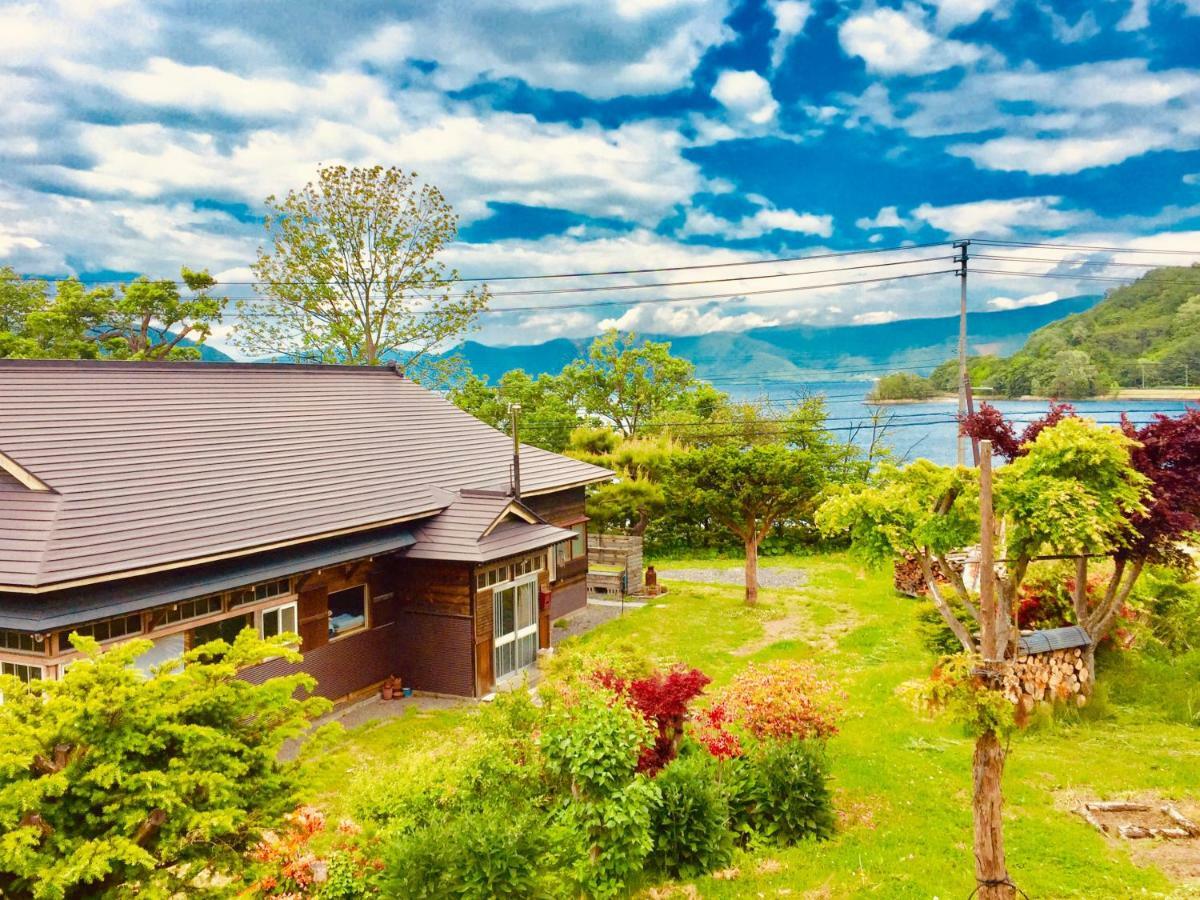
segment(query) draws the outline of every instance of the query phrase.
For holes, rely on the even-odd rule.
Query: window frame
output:
[[[371,595],[368,582],[364,581],[357,584],[350,585],[335,591],[329,591],[326,598],[327,622],[331,629],[333,620],[332,599],[335,594],[346,592],[361,588],[363,600],[363,623],[347,630],[329,634],[327,642],[332,643],[363,631],[368,630],[371,626]]]
[[[299,633],[298,600],[293,600],[270,607],[266,607],[258,611],[257,622],[259,636],[264,639],[287,633]],[[292,609],[293,620],[295,627],[290,631],[283,629],[268,637],[265,632],[265,619],[268,614],[275,613],[281,617],[283,612],[288,609]]]
[[[46,681],[46,668],[44,665],[28,663],[20,663],[8,661],[0,661],[0,674],[13,676],[21,680],[24,684],[29,685],[36,681]],[[7,668],[18,669],[36,670],[40,674],[35,678],[24,678],[15,671],[6,671]]]

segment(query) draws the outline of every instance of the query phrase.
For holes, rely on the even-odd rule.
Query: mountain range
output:
[[[908,319],[876,324],[819,326],[780,326],[688,336],[644,335],[647,339],[670,342],[673,354],[689,359],[696,367],[698,376],[736,394],[738,385],[868,380],[890,371],[905,370],[926,374],[957,353],[959,316]],[[973,355],[1007,356],[1019,350],[1033,331],[1069,315],[1089,310],[1102,298],[1095,296],[1076,296],[1036,306],[968,314],[969,352]],[[529,345],[493,346],[467,340],[450,352],[463,356],[475,374],[494,382],[506,372],[519,367],[532,375],[559,372],[565,364],[585,355],[591,338],[561,338]]]

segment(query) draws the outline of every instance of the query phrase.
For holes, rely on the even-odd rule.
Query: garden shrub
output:
[[[759,740],[825,739],[837,734],[836,720],[841,711],[838,701],[840,694],[832,685],[822,679],[810,664],[789,660],[779,660],[763,665],[751,665],[736,676],[721,695],[721,700],[736,723]]]
[[[701,749],[695,747],[695,752],[682,754],[659,773],[655,781],[660,796],[654,806],[651,824],[654,844],[650,861],[657,870],[675,878],[701,875],[728,865],[732,852],[732,836],[729,830],[729,805],[720,785],[717,763]]]
[[[732,823],[741,843],[745,844],[756,836],[777,844],[791,844],[805,838],[826,838],[832,835],[835,822],[831,793],[828,786],[827,765],[823,746],[815,741],[793,740],[760,742],[744,757],[731,761],[726,782]]]
[[[1187,578],[1193,573],[1158,567],[1154,567],[1142,574],[1136,592],[1139,602],[1145,611],[1149,630],[1155,640],[1170,654],[1183,654],[1193,650],[1200,650],[1200,584]]]
[[[321,900],[361,900],[380,896],[382,862],[374,855],[376,843],[362,838],[359,828],[350,822],[339,823],[332,847],[320,852],[316,847],[327,833],[325,815],[313,807],[300,807],[286,819],[285,826],[278,832],[268,832],[250,854],[255,879],[248,894],[255,897],[317,898]]]
[[[665,672],[656,670],[643,677],[631,679],[624,678],[609,670],[596,672],[596,681],[625,699],[656,731],[653,743],[644,748],[639,758],[638,770],[647,774],[654,775],[676,757],[690,703],[701,694],[711,679],[698,669],[676,666]]]
[[[459,812],[423,828],[385,838],[388,845],[384,855],[386,866],[384,886],[387,896],[413,898],[473,897],[478,898],[523,898],[548,893],[554,869],[546,855],[556,842],[549,837],[544,813],[503,803]]]

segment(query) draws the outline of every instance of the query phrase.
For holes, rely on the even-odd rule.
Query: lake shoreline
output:
[[[1200,403],[1200,387],[1195,388],[1125,388],[1111,394],[1085,398],[1056,398],[1033,395],[1023,395],[1019,397],[1004,397],[976,394],[974,398],[976,403],[987,401],[1060,402],[1068,403],[1082,401],[1088,402],[1126,400],[1192,401]],[[863,402],[871,406],[898,406],[929,403],[957,403],[957,394],[940,394],[932,397],[883,400],[872,400],[868,394]]]

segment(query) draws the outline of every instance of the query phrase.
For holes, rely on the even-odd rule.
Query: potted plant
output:
[[[396,675],[392,675],[383,681],[381,688],[382,700],[391,700],[401,689],[401,681]]]

